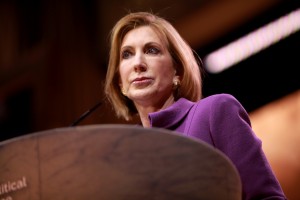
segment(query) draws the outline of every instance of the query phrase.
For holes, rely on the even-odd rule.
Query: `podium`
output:
[[[0,142],[0,199],[27,200],[133,200],[193,200],[197,199],[212,200],[220,199],[236,200],[241,199],[241,182],[237,171],[229,159],[222,153],[206,143],[180,135],[176,132],[155,128],[144,128],[132,125],[89,125],[84,126],[61,128],[38,132]]]

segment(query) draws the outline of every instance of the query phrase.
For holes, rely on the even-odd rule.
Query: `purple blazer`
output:
[[[156,127],[163,128],[178,132],[184,136],[196,138],[207,142],[227,155],[236,167],[240,176],[242,184],[242,199],[287,199],[284,194],[281,187],[270,166],[262,149],[262,142],[255,134],[252,129],[249,117],[246,111],[236,98],[228,94],[217,94],[205,98],[195,103],[182,98],[166,109],[148,114],[152,127]]]

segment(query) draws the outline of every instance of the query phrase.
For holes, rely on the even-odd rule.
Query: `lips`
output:
[[[133,82],[137,81],[141,81],[146,80],[151,78],[145,77],[137,77],[139,78],[135,78],[133,81]]]
[[[137,84],[147,83],[152,81],[153,79],[149,77],[139,77],[135,78],[132,82],[132,83]]]

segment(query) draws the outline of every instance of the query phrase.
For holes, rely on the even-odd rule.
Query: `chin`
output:
[[[157,93],[153,91],[148,90],[145,90],[141,91],[136,91],[129,94],[131,95],[128,95],[128,99],[129,98],[134,101],[135,99],[138,100],[148,100],[152,98],[157,98]]]

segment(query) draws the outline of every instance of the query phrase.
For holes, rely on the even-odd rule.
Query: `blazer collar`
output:
[[[165,129],[167,129],[172,127],[182,120],[188,113],[191,108],[195,103],[188,100],[184,98],[180,98],[174,103],[166,109],[151,113],[149,113],[148,118],[149,116],[151,127],[167,128]]]

